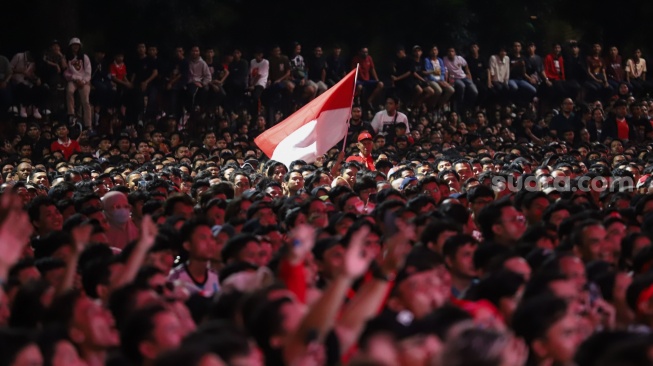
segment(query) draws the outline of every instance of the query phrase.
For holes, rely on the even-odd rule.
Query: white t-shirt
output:
[[[199,293],[203,296],[207,297],[211,297],[220,290],[220,286],[217,274],[208,268],[207,269],[207,275],[204,283],[197,283],[188,272],[187,269],[186,264],[181,264],[172,269],[168,277],[169,281],[177,283],[185,287],[192,294]]]
[[[395,115],[389,116],[387,111],[385,109],[376,113],[371,123],[372,128],[374,129],[375,133],[382,133],[386,134],[391,133],[393,134],[394,124],[403,122],[406,126],[406,134],[410,133],[410,129],[407,116],[401,112],[397,111],[396,110]]]
[[[252,85],[259,85],[265,88],[267,84],[269,73],[269,63],[267,59],[262,59],[261,62],[257,62],[256,59],[252,59],[250,63],[250,71],[249,69],[250,80],[256,80],[256,77],[259,76],[258,80]]]

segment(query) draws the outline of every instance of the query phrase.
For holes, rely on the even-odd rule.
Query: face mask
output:
[[[107,212],[107,218],[110,222],[119,224],[123,224],[127,222],[129,220],[130,216],[130,210],[127,208],[119,208],[121,209],[117,209],[112,212]]]

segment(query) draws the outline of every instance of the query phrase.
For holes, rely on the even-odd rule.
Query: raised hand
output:
[[[87,225],[78,226],[72,229],[71,231],[74,247],[77,253],[81,253],[88,244],[90,242],[90,238],[93,230],[93,226],[89,224],[85,224]]]
[[[366,238],[368,235],[370,230],[367,226],[363,226],[351,236],[344,258],[343,267],[343,275],[350,279],[356,279],[365,273],[368,269],[370,264],[373,259],[373,253],[366,248]]]
[[[383,259],[381,265],[382,270],[386,273],[397,271],[404,265],[405,259],[411,249],[410,240],[414,239],[416,234],[414,225],[410,224],[406,224],[402,219],[395,219],[395,222],[398,229],[397,233],[387,239],[384,246]]]
[[[156,237],[158,233],[158,228],[156,224],[148,214],[143,219],[141,223],[140,237],[139,244],[143,246],[147,249],[150,249],[154,244]]]
[[[26,212],[22,208],[21,201],[18,196],[5,192],[0,198],[0,212],[4,212],[0,226],[0,269],[7,270],[19,259],[22,254],[25,247],[28,243],[33,232],[33,227]],[[1,272],[0,276],[5,276]]]

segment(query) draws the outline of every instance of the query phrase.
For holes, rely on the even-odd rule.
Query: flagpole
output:
[[[359,63],[357,63],[356,67],[356,71],[355,75],[353,88],[354,88],[352,95],[352,99],[350,109],[349,116],[347,122],[348,126],[351,118],[351,110],[353,107],[353,105],[355,97],[356,85],[359,68]],[[343,146],[342,150],[344,153],[346,149],[347,139],[348,133],[347,135],[346,133],[343,139]]]

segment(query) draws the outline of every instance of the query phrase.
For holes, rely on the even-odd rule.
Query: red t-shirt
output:
[[[81,152],[80,146],[76,140],[69,139],[69,144],[64,144],[60,143],[59,140],[52,142],[50,149],[52,153],[56,151],[60,151],[64,155],[64,159],[67,160],[71,157],[70,156],[77,152],[77,153]]]
[[[629,126],[626,120],[626,119],[618,119],[616,120],[617,126],[617,134],[619,139],[624,140],[628,140],[629,138]]]
[[[112,77],[118,80],[125,80],[127,74],[126,65],[123,63],[119,65],[114,62],[110,66],[110,73]]]
[[[366,166],[368,170],[373,171],[375,171],[374,161],[372,157],[371,156],[365,157],[364,157],[359,154],[360,155],[355,155],[351,156],[346,159],[346,162],[355,161],[356,161]]]
[[[370,70],[374,68],[373,60],[371,56],[368,56],[364,59],[357,55],[353,57],[352,64],[352,69],[355,69],[357,64],[359,64],[358,75],[358,79],[364,81],[370,81]]]

